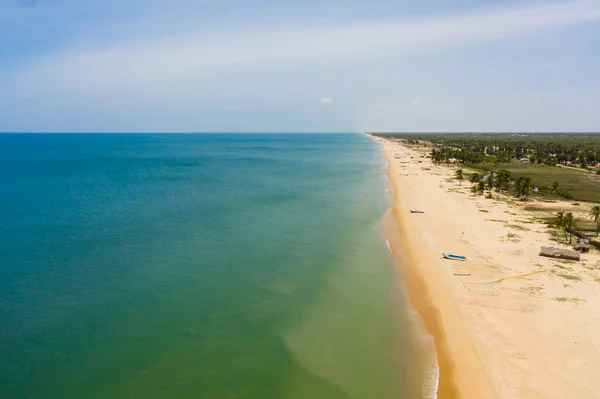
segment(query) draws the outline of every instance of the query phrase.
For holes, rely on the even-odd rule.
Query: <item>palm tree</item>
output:
[[[495,181],[493,174],[490,173],[488,176],[487,181],[486,179],[485,183],[487,190],[491,192],[494,186],[494,179]]]
[[[569,229],[568,230],[569,234],[569,243],[572,243],[572,231],[571,229],[575,228],[577,226],[577,222],[572,213],[570,212],[566,214],[565,214],[564,218],[565,218],[564,222],[565,226],[565,230]]]
[[[510,172],[506,170],[502,169],[498,171],[497,172],[496,177],[494,182],[497,188],[505,190],[508,189],[508,186],[511,180],[511,172]]]
[[[523,180],[522,189],[522,193],[525,197],[527,199],[530,194],[532,187],[531,180],[530,178],[526,178]]]
[[[592,218],[596,224],[596,233],[597,237],[599,235],[600,227],[600,205],[596,205],[591,208],[590,214],[589,214],[591,219]]]
[[[462,181],[464,180],[463,169],[458,169],[457,171],[456,169],[455,176],[458,181],[459,181],[459,185],[462,185]]]
[[[531,179],[527,177],[519,177],[515,183],[515,185],[517,192],[517,196],[520,197],[525,197],[526,200],[529,195],[532,187],[531,183]]]
[[[565,236],[565,242],[567,239],[566,226],[566,222],[565,213],[561,211],[562,212],[557,212],[557,213],[553,221],[553,225],[558,228],[560,228],[563,232]]]
[[[483,181],[479,181],[479,182],[476,187],[477,187],[477,192],[482,195],[485,189],[485,182]]]
[[[473,194],[477,194],[478,190],[478,189],[477,185],[473,185],[471,189],[471,191]]]
[[[551,186],[550,191],[551,194],[557,194],[559,190],[559,182],[555,181],[554,181]]]
[[[470,176],[469,181],[474,184],[478,183],[481,179],[481,177],[479,173],[475,172]]]

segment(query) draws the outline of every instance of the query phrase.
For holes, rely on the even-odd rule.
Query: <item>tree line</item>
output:
[[[467,180],[472,184],[471,191],[475,194],[482,195],[487,189],[489,198],[493,190],[502,191],[508,191],[510,186],[514,186],[514,193],[518,198],[527,199],[534,188],[531,178],[525,177],[520,177],[514,180],[511,172],[503,169],[494,173],[490,172],[484,176],[477,172],[472,173]],[[565,242],[567,239],[567,233],[569,233],[569,242],[572,242],[572,235],[571,231],[577,227],[577,220],[571,212],[558,212],[555,217],[552,224],[556,227],[562,229],[565,236]],[[595,205],[590,208],[589,216],[594,222],[596,226],[596,236],[600,235],[600,205]],[[455,171],[454,176],[461,186],[466,177],[464,170],[460,168]],[[556,193],[560,191],[558,181],[553,183],[550,191]]]
[[[595,167],[600,161],[600,134],[447,134],[405,134],[379,134],[383,137],[390,137],[413,144],[428,145],[432,147],[431,156],[433,162],[438,164],[455,162],[465,165],[485,163],[507,163],[512,161],[525,159],[533,163],[554,166],[559,164],[579,166],[583,168]]]
[[[478,194],[483,194],[486,189],[491,197],[492,190],[501,191],[508,191],[510,186],[514,186],[514,191],[517,197],[520,198],[527,199],[534,189],[531,178],[527,177],[520,177],[513,180],[512,172],[502,169],[495,172],[489,172],[488,174],[483,176],[477,172],[472,173],[469,178],[469,181],[472,185],[471,192]],[[465,174],[463,169],[459,169],[455,171],[455,177],[459,182],[460,186],[465,179]]]

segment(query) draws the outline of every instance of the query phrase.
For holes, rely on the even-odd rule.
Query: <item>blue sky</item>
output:
[[[258,0],[198,0],[148,1],[0,0],[0,131],[74,131],[78,132],[179,131],[183,132],[390,131],[600,131],[600,0],[521,1],[469,0]]]

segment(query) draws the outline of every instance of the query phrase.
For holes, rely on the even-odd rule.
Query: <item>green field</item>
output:
[[[574,201],[600,202],[600,175],[588,172],[583,169],[579,170],[571,168],[556,167],[537,164],[521,163],[517,161],[506,164],[479,164],[471,165],[472,168],[478,169],[484,171],[496,171],[502,169],[510,171],[515,179],[521,176],[531,178],[533,185],[538,187],[541,192],[538,195],[550,198],[560,198],[549,193],[549,189],[553,181],[557,181],[561,190],[565,190],[572,195]]]

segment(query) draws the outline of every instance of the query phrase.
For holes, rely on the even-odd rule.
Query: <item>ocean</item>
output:
[[[391,203],[384,178],[385,159],[376,142],[358,134],[4,134],[0,136],[0,399],[53,398],[359,399],[422,398],[413,321],[382,231],[380,219]]]

